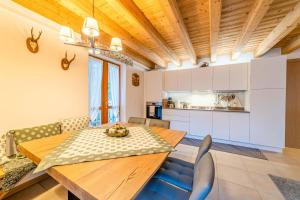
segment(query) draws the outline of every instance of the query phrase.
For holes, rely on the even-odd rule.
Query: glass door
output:
[[[88,70],[89,90],[89,113],[91,121],[91,125],[93,126],[97,126],[101,125],[101,110],[100,112],[101,107],[102,91],[102,79],[103,65],[103,61],[101,60],[90,57],[89,59],[88,66]]]
[[[108,63],[108,122],[112,123],[114,122],[118,122],[119,120],[119,112],[120,110],[119,102],[120,87],[119,89],[120,84],[119,77],[119,66],[111,63]]]
[[[98,126],[102,124],[109,123],[118,122],[120,119],[120,66],[116,64],[109,62],[108,61],[90,57],[89,64],[89,107],[91,120],[93,126]]]

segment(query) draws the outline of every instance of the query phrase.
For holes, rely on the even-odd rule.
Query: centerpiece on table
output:
[[[116,124],[111,127],[107,129],[106,129],[104,133],[108,136],[113,137],[124,137],[128,135],[129,134],[129,130],[123,125],[119,124]]]

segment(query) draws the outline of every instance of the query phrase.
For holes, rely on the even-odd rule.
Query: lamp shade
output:
[[[99,35],[99,28],[98,23],[95,18],[90,17],[86,17],[84,21],[83,27],[82,28],[82,32],[86,35],[90,37],[100,36]]]
[[[73,43],[75,42],[74,35],[74,34],[73,30],[69,27],[65,26],[61,26],[60,33],[59,32],[59,37],[62,41],[66,42]]]
[[[122,43],[120,38],[114,37],[113,37],[111,41],[110,48],[112,51],[122,51]]]

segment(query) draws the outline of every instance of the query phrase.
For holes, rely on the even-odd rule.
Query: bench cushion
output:
[[[6,155],[6,135],[4,134],[3,133],[0,137],[0,165],[1,165],[9,161],[9,159]]]
[[[59,122],[54,123],[30,128],[26,128],[22,129],[14,130],[9,131],[9,134],[13,134],[14,140],[16,144],[17,145],[23,142],[30,141],[35,139],[39,139],[45,137],[47,137],[60,134],[61,132],[61,126]]]
[[[138,195],[137,194],[136,200],[154,200],[152,199],[159,200],[188,200],[190,195],[190,192],[188,192],[179,188],[173,186],[159,179],[154,179],[149,180],[150,181]]]
[[[12,158],[14,159],[10,159],[9,162],[3,165],[3,170],[4,174],[3,178],[1,182],[1,186],[2,190],[7,191],[13,188],[16,183],[25,175],[37,166],[32,162],[32,161],[27,158]]]
[[[69,132],[76,131],[84,129],[88,127],[90,122],[90,118],[87,116],[83,116],[81,117],[71,118],[60,120],[60,121],[62,128],[62,132]]]
[[[194,172],[194,166],[193,164],[179,159],[173,158],[168,158],[164,163],[162,166],[154,176],[154,178],[157,178],[172,184],[183,189],[190,191],[192,191],[193,180]]]

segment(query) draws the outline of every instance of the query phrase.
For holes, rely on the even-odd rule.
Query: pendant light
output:
[[[69,27],[65,26],[61,26],[60,33],[59,32],[59,37],[62,41],[70,43],[74,43],[75,42],[74,35],[74,31]]]
[[[115,51],[122,51],[122,43],[120,38],[114,37],[113,37],[111,41],[110,48],[110,50]]]
[[[98,23],[94,16],[94,0],[93,1],[93,17],[85,17],[84,23],[83,25],[82,32],[89,37],[95,37],[99,36],[100,32],[99,33],[99,28]]]

